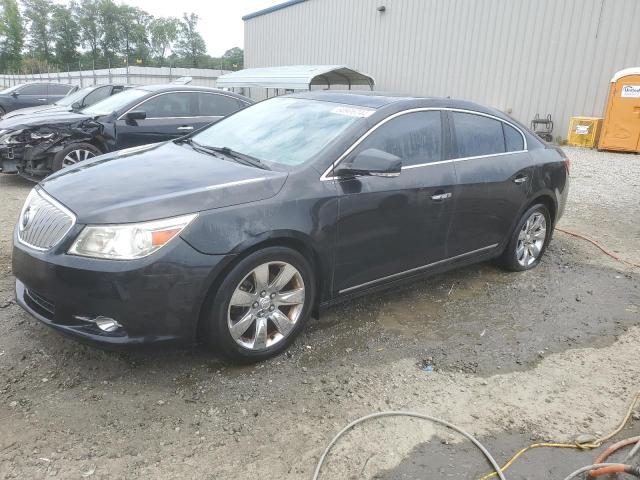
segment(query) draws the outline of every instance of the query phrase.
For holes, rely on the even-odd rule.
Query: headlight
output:
[[[69,254],[98,258],[121,260],[131,260],[145,257],[156,251],[169,242],[185,228],[196,218],[197,214],[193,214],[172,218],[134,224],[95,226],[86,226],[82,231],[69,250]]]
[[[0,136],[0,144],[12,144],[23,143],[19,141],[18,142],[17,137],[24,131],[22,130],[11,131],[3,130],[3,132]]]
[[[33,140],[46,140],[50,139],[54,137],[54,133],[43,134],[36,132],[32,132],[34,133],[30,133],[30,138]]]

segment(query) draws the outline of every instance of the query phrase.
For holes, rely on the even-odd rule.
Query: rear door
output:
[[[16,91],[17,95],[15,98],[15,109],[37,106],[48,104],[48,90],[46,84],[28,84]]]
[[[164,141],[180,137],[196,129],[203,122],[198,117],[198,97],[196,92],[177,91],[161,93],[142,102],[129,110],[143,111],[147,114],[145,119],[130,122],[126,120],[126,113],[120,116],[116,124],[116,150],[135,146]]]
[[[527,198],[531,183],[533,170],[531,158],[526,149],[526,140],[522,133],[516,126],[491,116],[467,111],[450,111],[449,116],[452,134],[458,190],[455,200],[455,209],[449,242],[449,256],[455,256],[485,252],[497,247],[509,233],[514,220]]]
[[[422,269],[447,257],[447,237],[452,216],[455,179],[454,163],[446,161],[445,134],[442,124],[442,113],[436,109],[403,114],[384,123],[368,135],[344,161],[367,149],[374,148],[399,156],[403,164],[400,176],[389,178],[366,176],[347,179],[334,178],[339,194],[338,238],[335,263],[334,290],[343,294],[378,284],[409,273],[415,269]]]

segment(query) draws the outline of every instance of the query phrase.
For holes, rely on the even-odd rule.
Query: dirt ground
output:
[[[332,308],[319,320],[312,320],[302,336],[287,353],[262,365],[236,367],[201,349],[113,353],[82,345],[42,326],[13,303],[14,278],[11,273],[11,231],[31,184],[16,177],[1,176],[0,187],[0,478],[129,479],[309,479],[322,450],[337,431],[359,416],[382,410],[411,410],[441,417],[485,439],[500,462],[533,440],[571,441],[578,434],[602,434],[616,427],[640,383],[640,271],[618,263],[584,241],[557,231],[541,265],[529,273],[506,273],[490,264],[476,265]],[[366,423],[347,435],[329,457],[322,479],[479,478],[488,465],[461,437],[418,420],[388,419]],[[640,156],[605,153],[567,148],[573,164],[570,202],[560,227],[589,235],[629,261],[640,263]],[[595,452],[537,451],[525,456],[506,476],[510,479],[560,479],[595,456]],[[636,414],[621,437],[640,432],[640,414]]]

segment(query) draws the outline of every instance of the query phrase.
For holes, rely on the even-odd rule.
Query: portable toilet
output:
[[[640,152],[640,67],[635,67],[622,70],[616,73],[611,80],[610,90],[605,112],[605,116],[600,137],[598,148],[602,150],[613,150],[629,152]]]

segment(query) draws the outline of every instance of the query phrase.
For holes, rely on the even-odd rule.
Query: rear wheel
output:
[[[204,325],[205,340],[212,347],[231,359],[248,362],[260,361],[273,356],[287,348],[302,329],[308,318],[315,298],[315,281],[312,269],[307,260],[297,251],[283,247],[269,247],[249,255],[240,261],[223,280],[210,305]]]
[[[540,261],[547,247],[552,231],[552,226],[549,213],[547,207],[542,204],[536,204],[531,207],[525,212],[515,228],[508,245],[502,255],[501,260],[502,265],[507,269],[513,271],[521,271],[528,270],[535,267]]]
[[[77,143],[69,145],[55,155],[52,164],[52,171],[54,172],[67,167],[73,166],[78,163],[92,158],[102,153],[98,148],[91,144],[87,143]]]

